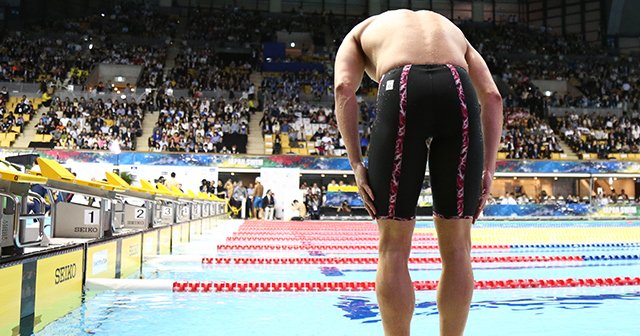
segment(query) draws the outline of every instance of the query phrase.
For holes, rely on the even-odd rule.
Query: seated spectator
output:
[[[271,220],[275,219],[275,203],[274,194],[270,189],[266,191],[266,195],[263,197],[262,204],[263,211],[265,215],[265,220]]]
[[[319,220],[320,218],[320,209],[321,203],[320,194],[317,194],[311,193],[306,196],[306,206],[309,212],[310,219],[315,220]]]

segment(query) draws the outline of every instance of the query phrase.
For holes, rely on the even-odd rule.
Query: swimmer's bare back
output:
[[[485,62],[481,56],[471,45],[458,27],[442,15],[429,11],[393,10],[368,18],[353,28],[345,37],[336,55],[334,86],[338,126],[343,137],[350,164],[356,174],[356,180],[362,180],[362,188],[368,195],[364,195],[365,206],[373,216],[376,212],[372,201],[373,195],[364,179],[365,171],[361,168],[362,156],[359,149],[359,138],[357,126],[357,105],[355,93],[360,85],[365,72],[377,83],[385,73],[395,68],[411,64],[444,64],[455,65],[467,70],[477,94],[482,110],[481,117],[484,151],[483,195],[479,210],[480,212],[488,195],[495,170],[496,160],[502,125],[502,99]]]
[[[346,38],[353,38],[359,41],[366,59],[365,70],[372,79],[377,82],[383,74],[396,67],[408,64],[453,64],[469,70],[465,56],[468,45],[466,38],[457,26],[439,14],[429,11],[393,10],[369,18],[355,27]]]

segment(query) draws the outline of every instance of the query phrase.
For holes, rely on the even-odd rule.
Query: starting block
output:
[[[85,196],[89,200],[98,201],[99,206],[94,206],[93,201],[83,204],[68,202],[53,202],[52,207],[52,238],[88,238],[97,239],[112,236],[114,229],[115,204],[118,200],[115,194],[119,192],[124,192],[124,188],[108,183],[96,181],[89,181],[78,179],[65,168],[56,161],[39,157],[37,161],[42,175],[48,179],[46,185],[48,189]],[[64,213],[64,216],[56,216],[57,213]]]
[[[8,163],[0,160],[0,252],[0,256],[22,254],[25,247],[38,246],[43,242],[44,237],[45,199],[40,195],[30,190],[33,184],[42,184],[47,182],[47,178],[30,175],[20,172]],[[33,229],[27,225],[34,221],[38,222],[38,227]],[[30,199],[32,200],[32,209],[34,213],[30,213]],[[36,202],[40,202],[38,207],[33,206]]]
[[[122,187],[125,190],[117,195],[123,201],[116,205],[116,209],[114,217],[115,222],[114,226],[119,228],[139,230],[144,229],[151,228],[159,224],[159,219],[156,219],[154,213],[156,206],[156,191],[139,187],[131,186],[119,176],[112,172],[107,172],[106,176],[108,183]],[[135,201],[142,202],[142,205],[136,205]]]

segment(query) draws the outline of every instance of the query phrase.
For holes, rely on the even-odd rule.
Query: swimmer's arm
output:
[[[339,49],[336,56],[335,67],[334,89],[335,93],[335,104],[338,127],[343,139],[352,169],[362,162],[358,129],[358,106],[356,96],[356,92],[359,87],[363,77],[365,68],[365,60],[359,43],[351,32],[346,36]]]
[[[502,98],[487,66],[481,55],[467,42],[467,51],[465,55],[469,68],[469,73],[474,87],[477,91],[481,107],[481,119],[483,134],[484,158],[484,170],[490,172],[492,176],[495,171],[498,148],[499,147],[503,123],[503,113]]]

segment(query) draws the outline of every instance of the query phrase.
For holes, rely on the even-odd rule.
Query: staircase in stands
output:
[[[249,130],[247,146],[247,154],[258,155],[264,155],[265,153],[264,137],[263,137],[261,128],[259,124],[263,116],[264,112],[261,110],[252,115],[249,125]],[[251,73],[250,79],[256,88],[256,97],[260,94],[259,88],[260,88],[262,81],[262,75],[258,71]]]

